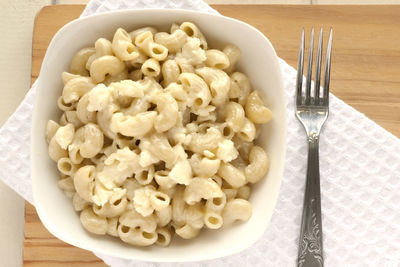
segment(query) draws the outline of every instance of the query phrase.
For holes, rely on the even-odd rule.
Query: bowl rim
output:
[[[99,18],[126,13],[147,13],[170,12],[180,15],[194,14],[203,16],[207,16],[230,21],[241,24],[258,33],[264,40],[265,44],[272,49],[273,57],[272,63],[277,72],[278,76],[276,77],[278,86],[277,90],[280,94],[283,101],[282,105],[286,105],[286,98],[284,92],[282,74],[279,62],[279,58],[271,42],[263,33],[253,26],[240,20],[222,15],[200,11],[181,9],[148,8],[142,9],[129,9],[108,11],[83,17],[80,17],[66,24],[56,32],[48,46],[41,66],[39,75],[36,82],[36,90],[40,91],[41,85],[43,82],[43,75],[40,75],[44,69],[49,57],[48,51],[51,51],[62,35],[73,26],[92,20],[98,20]],[[47,215],[47,213],[40,204],[40,202],[36,202],[38,191],[36,188],[38,185],[33,171],[31,171],[33,198],[37,212],[41,222],[49,232],[57,238],[71,245],[96,253],[119,258],[121,259],[136,260],[147,262],[189,262],[210,260],[224,257],[232,255],[242,251],[250,247],[257,241],[262,238],[262,234],[255,236],[248,241],[245,246],[240,246],[227,250],[221,250],[221,253],[203,257],[193,256],[190,260],[177,257],[172,257],[167,259],[155,257],[151,258],[144,256],[132,254],[133,255],[118,255],[103,249],[91,250],[90,245],[86,246],[83,242],[78,241],[59,231],[54,227]],[[283,150],[280,158],[278,158],[278,167],[279,178],[277,182],[277,190],[274,191],[270,201],[272,205],[273,209],[263,232],[264,233],[268,227],[272,217],[274,215],[277,202],[283,177],[284,165],[286,151],[287,119],[286,112],[282,112],[284,116],[280,117],[283,127],[282,139],[284,140],[283,145]],[[30,140],[31,144],[30,149],[30,155],[35,155],[35,150],[36,136],[35,132],[38,126],[37,122],[40,118],[37,107],[40,103],[39,97],[35,98],[33,112],[31,134]],[[30,162],[31,170],[35,169],[34,157],[30,156]]]

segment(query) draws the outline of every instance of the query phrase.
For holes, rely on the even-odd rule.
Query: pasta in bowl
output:
[[[58,230],[59,224],[53,220],[46,220],[46,216],[53,216],[44,206],[38,205],[38,213],[48,229],[67,242],[95,251],[128,258],[147,259],[153,254],[137,247],[133,256],[128,251],[134,247],[121,245],[115,237],[130,245],[138,247],[156,245],[150,249],[156,251],[160,261],[172,260],[176,261],[193,260],[193,256],[187,259],[178,254],[173,256],[160,252],[163,250],[181,251],[212,243],[213,232],[221,232],[221,236],[227,238],[230,233],[244,233],[246,223],[258,227],[258,232],[250,235],[247,246],[258,238],[269,222],[261,222],[260,218],[270,219],[272,208],[266,214],[260,209],[252,209],[251,191],[276,194],[257,206],[273,207],[281,180],[268,177],[260,183],[271,168],[275,175],[282,171],[283,150],[275,155],[273,150],[283,149],[284,139],[272,150],[266,147],[271,140],[264,136],[284,135],[284,125],[275,123],[277,117],[284,122],[283,97],[279,105],[272,103],[266,107],[263,100],[267,88],[253,90],[252,83],[246,74],[246,66],[240,66],[241,46],[214,38],[214,44],[208,41],[209,32],[203,32],[201,18],[188,20],[175,20],[166,31],[167,20],[158,25],[135,27],[119,27],[110,35],[98,35],[91,45],[77,48],[69,60],[65,57],[63,65],[70,65],[61,74],[63,86],[55,102],[62,112],[59,118],[50,119],[45,126],[49,157],[54,161],[61,176],[57,184],[72,201],[71,207],[79,213],[80,222],[85,230],[75,229],[80,237],[91,243],[88,247],[82,239],[72,240]],[[239,245],[227,251],[220,243],[220,250],[209,255],[198,255],[197,259],[224,256],[246,247]],[[274,83],[282,97],[280,76],[271,78],[279,81]],[[109,247],[107,251],[93,244],[93,239]],[[182,238],[170,245],[173,233]],[[174,11],[181,15],[198,14],[192,12]],[[272,59],[276,63],[276,56],[272,48]],[[204,21],[210,15],[200,14]],[[245,223],[234,223],[238,220],[249,221]],[[242,26],[246,24],[227,19]],[[260,192],[259,186],[269,188]],[[63,209],[68,200],[64,196]],[[259,218],[252,220],[252,212]],[[105,239],[96,235],[109,235]],[[42,198],[35,193],[35,200]],[[145,11],[141,14],[161,11]],[[260,127],[266,122],[268,127]],[[184,241],[195,237],[194,241]]]

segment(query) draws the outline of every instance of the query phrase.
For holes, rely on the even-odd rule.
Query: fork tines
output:
[[[321,28],[320,30],[317,53],[315,81],[314,92],[313,96],[311,90],[312,71],[314,48],[314,28],[312,28],[311,33],[309,51],[308,63],[306,81],[305,92],[305,96],[302,88],[303,74],[304,60],[305,42],[305,38],[304,27],[302,31],[299,54],[297,78],[296,86],[297,90],[296,95],[296,105],[320,105],[327,106],[329,103],[329,89],[330,75],[331,61],[332,39],[333,30],[334,29],[330,28],[328,43],[326,51],[325,62],[324,83],[322,96],[320,96],[321,63],[322,61],[323,37],[323,29]]]

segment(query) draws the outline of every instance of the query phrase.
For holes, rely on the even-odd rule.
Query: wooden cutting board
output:
[[[242,20],[254,26],[264,33],[271,41],[280,57],[287,61],[292,66],[296,67],[297,61],[300,32],[302,25],[308,31],[313,26],[327,28],[333,26],[334,30],[333,55],[331,79],[331,91],[337,96],[378,123],[396,136],[400,136],[400,6],[311,6],[257,5],[215,5],[214,8],[224,15]],[[27,203],[25,211],[25,232],[23,256],[23,266],[107,266],[90,252],[71,246],[53,237],[42,225],[33,206]],[[78,17],[85,6],[60,6],[47,6],[38,13],[35,21],[32,56],[32,82],[37,78],[46,49],[51,39],[58,29],[68,22]]]

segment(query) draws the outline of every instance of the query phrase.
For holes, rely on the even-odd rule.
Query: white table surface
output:
[[[23,98],[30,86],[31,54],[31,45],[33,24],[36,13],[45,5],[58,4],[83,4],[88,2],[88,0],[0,0],[0,36],[2,36],[0,44],[0,51],[4,52],[0,58],[0,80],[3,81],[1,89],[0,108],[0,125],[2,125],[13,112]],[[24,200],[15,193],[0,181],[0,214],[2,214],[2,219],[0,222],[0,252],[1,266],[6,266],[10,267],[22,265],[23,232],[24,220]],[[400,0],[289,0],[207,0],[206,2],[213,4],[227,4],[231,3],[236,4],[312,4],[400,4]]]

